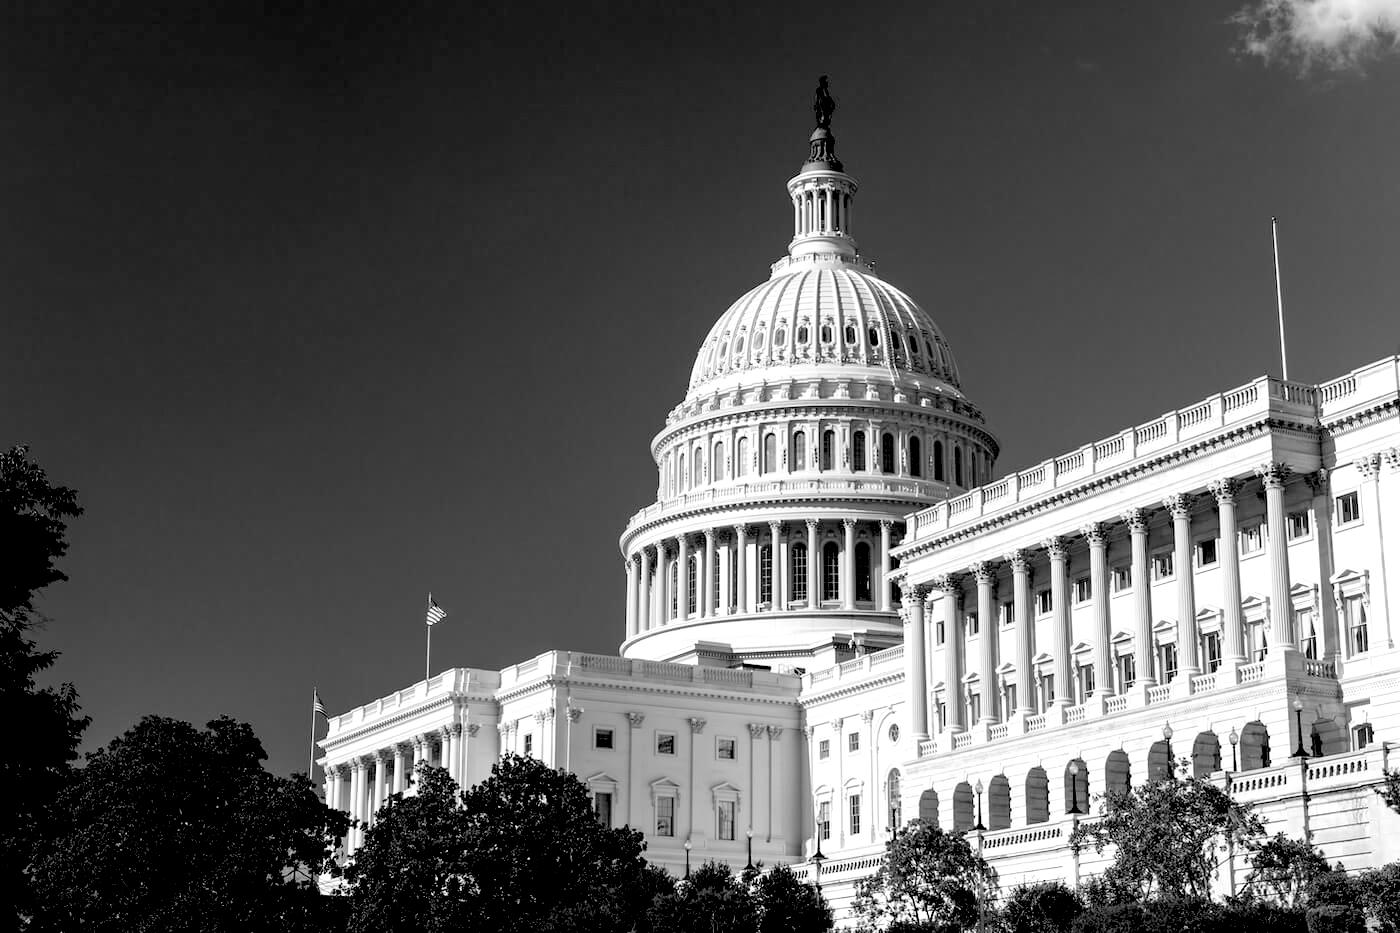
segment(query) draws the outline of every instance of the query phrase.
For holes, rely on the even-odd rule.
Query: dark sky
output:
[[[1269,215],[1280,215],[1292,376],[1320,381],[1400,349],[1400,59],[1372,61],[1364,72],[1298,71],[1239,52],[1231,2],[1168,3],[799,4],[393,7],[394,19],[345,21],[337,6],[285,6],[285,17],[229,26],[242,4],[210,7],[174,26],[107,25],[37,6],[0,28],[0,444],[28,443],[55,480],[79,488],[87,513],[71,527],[70,580],[45,595],[43,645],[63,651],[56,675],[77,684],[98,746],[150,711],[201,722],[222,712],[253,722],[279,772],[305,767],[310,686],[336,711],[382,696],[423,676],[423,594],[431,588],[452,615],[435,633],[434,666],[500,667],[551,647],[614,651],[623,631],[623,572],[616,536],[656,488],[647,445],[685,389],[695,351],[714,320],[781,255],[791,228],[784,183],[804,161],[815,77],[830,73],[840,154],[861,184],[854,233],[883,274],[928,308],[954,346],[968,390],[1004,443],[999,475],[1278,369]]]

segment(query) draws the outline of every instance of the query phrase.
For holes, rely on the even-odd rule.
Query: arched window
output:
[[[1064,798],[1064,808],[1066,813],[1088,813],[1090,809],[1089,804],[1089,783],[1087,766],[1082,759],[1077,758],[1070,761],[1066,766],[1064,776],[1065,789]]]
[[[792,447],[791,468],[793,472],[807,470],[806,443],[806,436],[804,432],[798,431],[792,435]]]
[[[834,333],[832,327],[828,324],[822,324],[820,331],[821,343],[830,345],[834,339]]]
[[[687,577],[686,614],[688,615],[694,612],[697,604],[697,571],[700,558],[699,554],[688,555],[687,562]]]
[[[719,481],[724,479],[724,448],[722,442],[718,442],[714,445],[711,471],[712,477],[712,481]]]
[[[862,472],[867,469],[866,458],[866,436],[864,431],[855,431],[852,436],[852,467],[854,471]]]
[[[964,833],[973,829],[974,823],[974,795],[971,785],[964,781],[955,786],[953,798],[953,833]]]
[[[887,829],[898,830],[902,823],[902,806],[900,773],[898,769],[892,769],[887,776],[886,789],[888,820]]]
[[[868,329],[868,337],[869,343],[872,348],[876,348],[880,346],[879,331],[873,326]]]
[[[696,488],[704,484],[704,474],[703,447],[696,446],[693,453],[692,460],[692,469],[691,488]]]
[[[841,599],[839,574],[840,570],[840,547],[834,542],[827,542],[822,549],[823,564],[822,585],[822,599],[827,602]]]
[[[959,487],[964,487],[964,475],[962,457],[961,446],[955,445],[953,450],[954,468],[954,484]]]
[[[835,432],[829,429],[822,432],[821,451],[821,470],[830,470],[834,469]]]
[[[845,343],[852,346],[856,341],[856,331],[853,325],[847,324],[844,330]]]
[[[1192,747],[1192,776],[1198,779],[1206,778],[1215,771],[1221,770],[1221,750],[1219,740],[1213,731],[1206,731],[1197,735]]]
[[[758,602],[766,604],[773,602],[773,563],[772,559],[773,551],[771,545],[762,545],[759,549],[759,582]]]
[[[1031,824],[1046,822],[1049,818],[1048,776],[1042,767],[1037,766],[1030,769],[1027,775],[1025,787],[1026,809],[1026,823]]]
[[[673,619],[677,617],[679,604],[679,588],[677,584],[678,578],[678,566],[679,560],[669,562],[669,568],[668,573],[670,580],[669,586],[670,596],[670,604],[669,618]]]
[[[939,824],[939,812],[938,797],[935,790],[928,788],[920,794],[918,817],[936,828]]]
[[[916,436],[911,435],[908,441],[908,448],[909,470],[910,475],[914,477],[923,477],[922,467],[921,444],[920,439]]]
[[[895,439],[891,433],[883,433],[881,439],[881,469],[884,474],[894,474],[896,470]]]
[[[1011,824],[1011,790],[1009,781],[1005,775],[996,775],[990,781],[987,788],[987,827],[992,830],[1009,828]]]
[[[944,449],[941,441],[935,440],[933,446],[934,472],[934,479],[937,481],[944,481],[946,473],[944,459]]]
[[[797,543],[791,546],[791,571],[789,576],[791,581],[791,600],[796,601],[802,601],[807,599],[807,552],[806,545],[802,543]]]
[[[747,437],[739,437],[737,444],[737,450],[734,467],[734,473],[736,477],[742,477],[747,475],[747,469],[749,454],[749,443]]]
[[[855,600],[860,601],[872,601],[871,556],[871,549],[869,543],[861,542],[856,545],[855,554]]]
[[[802,324],[797,328],[796,335],[796,340],[799,345],[804,345],[808,343],[809,335],[809,329],[806,324]]]
[[[1125,752],[1120,749],[1109,752],[1105,766],[1105,794],[1127,794],[1131,785],[1131,771],[1129,758]]]
[[[761,472],[765,474],[773,473],[776,469],[777,457],[776,435],[770,432],[764,436],[762,457]]]
[[[679,455],[678,468],[678,484],[677,482],[678,491],[683,491],[687,488],[686,485],[688,478],[688,474],[686,468],[686,455],[683,453]]]

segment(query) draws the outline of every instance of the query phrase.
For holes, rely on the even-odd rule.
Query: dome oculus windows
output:
[[[854,344],[856,341],[856,330],[854,326],[850,324],[847,324],[844,330],[845,343],[850,344]]]
[[[868,330],[868,339],[871,347],[879,347],[880,343],[878,329],[872,326]]]
[[[834,339],[833,330],[830,324],[823,324],[821,327],[820,334],[821,342],[826,345],[830,345]]]
[[[810,336],[808,326],[805,324],[799,326],[796,332],[796,339],[798,344],[803,345],[807,344]]]

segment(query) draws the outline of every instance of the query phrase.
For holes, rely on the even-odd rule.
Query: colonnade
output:
[[[852,200],[852,192],[831,183],[818,186],[804,186],[793,192],[794,220],[794,236],[798,237],[814,235],[842,233],[850,230],[850,208]]]
[[[685,533],[642,547],[623,561],[627,577],[627,637],[670,624],[764,611],[826,608],[891,612],[890,583],[893,520],[864,521],[846,518],[837,520],[772,521]],[[823,601],[826,569],[822,557],[826,544],[835,541],[839,552],[837,599]],[[858,547],[869,547],[869,594],[863,592],[857,560]],[[805,561],[794,560],[799,543],[805,551]],[[693,569],[696,582],[693,594],[688,577]]]
[[[1094,699],[1102,699],[1127,692],[1114,661],[1108,554],[1109,536],[1123,526],[1131,540],[1132,687],[1151,687],[1159,682],[1154,640],[1153,571],[1149,535],[1150,508],[1134,507],[1112,521],[1090,521],[1072,534],[1051,536],[1033,546],[1013,549],[1000,562],[988,561],[905,585],[902,612],[906,628],[906,681],[912,728],[920,736],[930,735],[927,674],[925,664],[928,613],[940,602],[947,731],[961,731],[978,724],[997,724],[1013,715],[1032,716],[1038,709],[1030,685],[1049,685],[1050,707],[1073,706],[1070,549],[1081,538],[1088,550]],[[1199,503],[1213,503],[1219,514],[1218,566],[1222,574],[1221,665],[1238,666],[1246,661],[1238,539],[1237,498],[1244,481],[1232,475],[1208,483],[1206,497],[1191,493],[1170,494],[1160,503],[1171,519],[1178,673],[1187,680],[1203,672],[1195,595],[1193,510]],[[1267,605],[1270,650],[1296,649],[1284,493],[1290,470],[1283,464],[1269,463],[1255,469],[1264,491],[1270,575]],[[1003,570],[1010,571],[1015,644],[1007,681],[1016,685],[1015,709],[1002,709],[998,627],[996,587]],[[1031,599],[1032,565],[1042,562],[1049,575],[1050,644],[1035,645],[1036,608]],[[967,659],[965,587],[973,583],[979,628],[976,658]],[[1049,671],[1036,668],[1038,653],[1051,656]],[[976,664],[975,686],[966,674],[968,662]],[[970,721],[973,708],[978,709],[977,723]]]

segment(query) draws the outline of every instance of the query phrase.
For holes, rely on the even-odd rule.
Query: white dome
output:
[[[825,262],[781,263],[773,277],[738,299],[718,320],[703,343],[694,365],[689,386],[690,394],[710,390],[716,381],[749,383],[786,378],[777,368],[839,367],[857,377],[872,370],[887,376],[898,374],[914,378],[931,388],[940,383],[956,391],[960,385],[959,373],[948,343],[930,317],[905,293],[853,263],[829,260]]]

